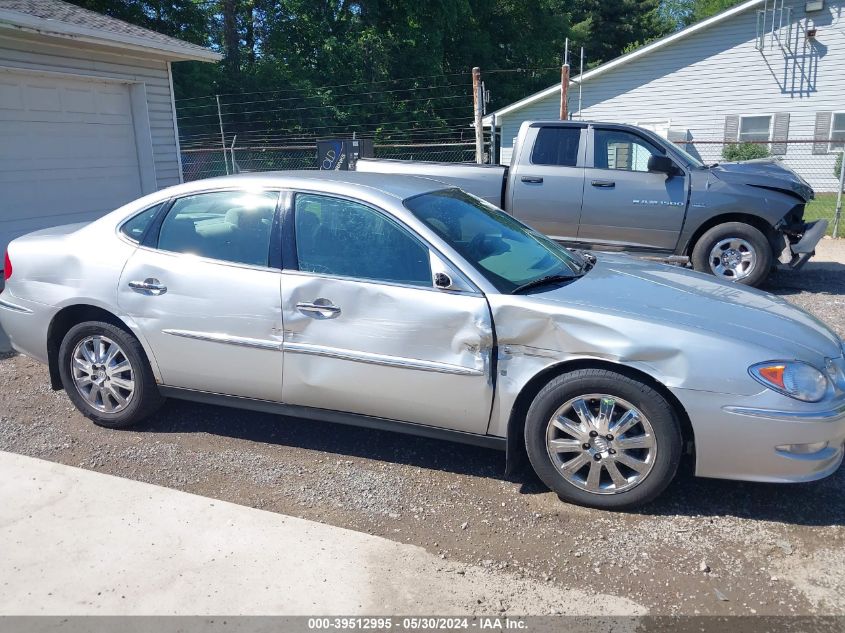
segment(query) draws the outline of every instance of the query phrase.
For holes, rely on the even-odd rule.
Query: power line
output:
[[[242,122],[241,125],[260,123],[275,124],[287,122],[302,123],[309,120],[323,121],[327,118],[337,119],[337,115],[331,116],[323,112],[311,116],[291,117],[277,117],[265,118],[251,117],[249,121]],[[431,118],[445,118],[440,114],[457,110],[466,111],[466,106],[451,106],[443,108],[439,108],[431,112]],[[189,123],[178,122],[180,128],[212,127],[215,122],[201,122]],[[384,121],[383,117],[388,116],[382,113],[369,113],[364,117],[381,117],[383,122],[392,122],[388,120]],[[224,125],[236,126],[240,123],[230,120],[224,121]],[[395,122],[406,122],[401,117],[402,112],[393,112],[392,116],[399,116],[400,120]],[[408,112],[407,114],[419,116],[422,112]],[[350,123],[339,122],[334,125],[355,125]],[[354,116],[351,112],[340,116]],[[416,119],[416,121],[426,121],[426,119]],[[308,112],[316,109],[309,107]],[[279,111],[283,112],[288,110],[280,109]],[[262,114],[270,114],[269,111]],[[227,113],[231,117],[233,113]],[[453,118],[465,118],[459,116]]]
[[[436,139],[448,137],[453,138],[470,134],[469,128],[456,129],[443,126],[442,127],[422,128],[409,130],[382,128],[355,131],[360,136],[366,137],[370,135],[383,137],[397,136],[415,138],[425,138]],[[283,140],[292,140],[296,139],[313,140],[320,138],[331,138],[337,135],[336,133],[326,132],[320,134],[312,133],[308,130],[291,130],[286,133],[260,134],[238,133],[238,141],[245,142],[259,143]],[[208,144],[217,145],[221,139],[213,135],[186,138],[180,144],[184,147],[195,146],[199,144]],[[227,135],[227,137],[234,138],[235,135]]]
[[[215,95],[209,95],[179,99],[178,101],[185,101],[201,99],[213,99],[218,96],[220,97],[229,96],[242,96],[260,94],[275,94],[281,92],[291,92],[305,89],[316,90],[323,90],[333,88],[389,83],[422,79],[430,79],[446,77],[451,77],[463,75],[470,75],[472,71],[461,71],[463,72],[447,73],[434,75],[378,80],[367,82],[360,82],[313,87],[277,89],[264,91],[229,93],[219,93]]]
[[[395,137],[437,140],[447,138],[453,139],[468,136],[471,131],[468,127],[458,129],[441,126],[440,127],[420,128],[408,130],[396,128],[375,128],[356,131],[357,136],[366,138],[371,135],[385,140],[389,137]],[[296,139],[313,141],[320,138],[332,138],[340,134],[344,134],[344,130],[322,132],[318,133],[307,130],[291,130],[286,132],[264,133],[259,134],[239,132],[237,136],[240,143],[266,143],[283,140],[292,141]],[[181,147],[190,147],[209,144],[217,146],[221,139],[213,135],[206,135],[187,138],[181,142]],[[234,138],[235,135],[227,135],[227,138]]]
[[[373,106],[386,104],[395,105],[411,103],[429,103],[436,99],[448,100],[457,99],[470,99],[471,95],[465,94],[424,99],[387,100],[383,101],[335,104],[327,104],[324,106],[308,106],[296,108],[283,108],[227,112],[223,110],[222,114],[235,115],[262,114],[277,112],[306,111],[315,109],[319,107],[330,108],[348,108],[360,106]],[[219,114],[215,113],[196,115],[190,115],[192,119],[211,117],[217,118]],[[241,104],[220,104],[223,106],[239,105]]]
[[[365,96],[373,94],[390,94],[408,92],[414,93],[423,91],[438,90],[445,90],[454,88],[466,91],[470,91],[470,86],[462,83],[454,83],[440,86],[435,86],[404,88],[392,90],[376,90],[368,92],[328,93],[320,94],[302,95],[294,97],[287,97],[246,101],[231,101],[223,104],[226,105],[243,105],[261,103],[270,103],[301,100],[308,99],[323,99],[330,98],[337,99],[349,96]],[[217,104],[215,103],[180,106],[180,100],[176,100],[176,105],[177,109],[187,109],[208,108],[213,107]]]

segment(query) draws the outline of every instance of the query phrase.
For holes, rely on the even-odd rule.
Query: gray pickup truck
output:
[[[425,176],[453,184],[484,199],[560,242],[578,248],[627,251],[670,259],[729,280],[755,286],[763,282],[775,266],[797,269],[813,255],[815,247],[826,231],[827,220],[806,223],[803,219],[805,204],[815,196],[811,186],[795,172],[772,160],[706,165],[672,143],[647,130],[629,125],[577,121],[524,122],[515,142],[510,166],[360,159],[354,167],[359,171]]]

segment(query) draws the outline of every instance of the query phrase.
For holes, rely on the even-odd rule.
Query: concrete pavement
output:
[[[639,615],[646,610],[623,598],[560,590],[550,583],[520,579],[512,574],[445,561],[418,547],[339,528],[10,453],[0,454],[0,615],[182,615],[471,614],[555,614]]]

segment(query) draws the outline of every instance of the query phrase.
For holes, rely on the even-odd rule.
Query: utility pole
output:
[[[483,117],[482,113],[483,103],[483,96],[481,93],[481,72],[479,67],[473,67],[472,72],[473,98],[475,130],[476,160],[477,164],[483,164]]]
[[[568,117],[568,98],[569,78],[568,47],[569,42],[567,37],[564,54],[564,61],[561,70],[561,82],[560,105],[560,120],[566,120]]]

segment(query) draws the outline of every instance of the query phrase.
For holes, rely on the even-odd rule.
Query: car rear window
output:
[[[160,203],[141,212],[130,219],[123,224],[120,229],[123,234],[133,241],[140,242],[149,226],[165,203]]]
[[[275,212],[279,195],[277,191],[252,192],[243,190],[198,193],[177,199],[162,222],[157,245],[159,249],[171,252],[187,254],[227,262],[268,267],[269,249]]]
[[[542,127],[538,132],[531,156],[531,163],[539,165],[548,165],[576,167],[581,132],[581,128],[575,127]]]

